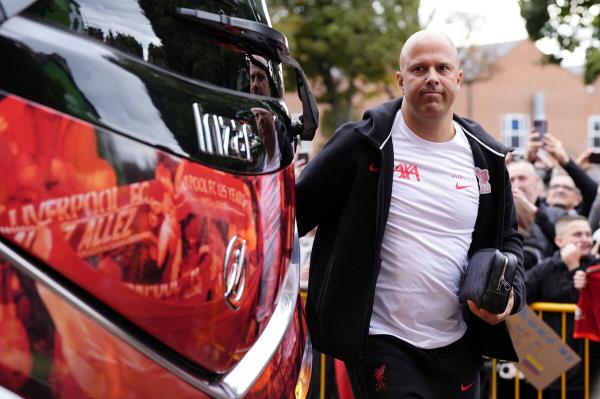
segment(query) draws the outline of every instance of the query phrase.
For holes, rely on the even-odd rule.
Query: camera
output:
[[[537,119],[535,120],[534,121],[534,127],[535,131],[539,134],[540,140],[543,136],[547,131],[547,120],[543,119]]]
[[[590,163],[596,164],[600,164],[600,151],[596,150],[595,151],[591,153],[588,159]]]

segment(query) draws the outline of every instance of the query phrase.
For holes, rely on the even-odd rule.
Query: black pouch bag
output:
[[[492,313],[498,314],[503,313],[506,308],[513,283],[517,267],[517,262],[515,257],[510,254],[505,254],[496,249],[488,249],[479,250],[473,254],[468,263],[467,269],[460,288],[459,297],[460,302],[465,304],[469,298],[474,301],[479,308],[485,309]]]

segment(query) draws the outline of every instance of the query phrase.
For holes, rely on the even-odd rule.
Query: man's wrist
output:
[[[578,261],[575,265],[575,263],[573,260],[569,260],[564,258],[561,256],[560,261],[560,263],[556,265],[560,268],[560,264],[570,272],[580,267]]]
[[[579,262],[572,264],[570,264],[566,262],[564,262],[568,270],[568,271],[572,272],[576,270],[581,267]]]

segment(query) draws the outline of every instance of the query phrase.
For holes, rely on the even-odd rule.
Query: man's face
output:
[[[567,245],[572,243],[576,245],[579,251],[581,256],[588,255],[592,248],[593,242],[591,229],[588,222],[583,220],[575,220],[566,225],[563,232],[559,235],[556,236],[556,243],[558,247],[562,249]]]
[[[398,83],[404,93],[404,100],[413,113],[426,117],[440,116],[448,113],[454,103],[463,75],[459,69],[456,51],[446,39],[440,36],[424,35],[413,41],[408,49],[402,54],[400,62],[400,70],[397,74]]]
[[[555,176],[550,182],[547,197],[547,203],[552,206],[561,207],[567,210],[574,209],[581,201],[581,196],[578,192],[572,179],[568,176]]]
[[[252,94],[256,94],[266,96],[270,96],[270,86],[268,78],[266,73],[259,67],[253,64],[250,64],[250,90]]]
[[[526,165],[521,163],[512,163],[507,166],[509,174],[512,188],[521,191],[530,203],[535,203],[538,197],[538,182],[539,178],[537,174]]]

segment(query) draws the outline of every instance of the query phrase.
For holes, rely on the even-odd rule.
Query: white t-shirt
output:
[[[399,110],[392,126],[392,137],[394,153],[394,170],[391,203],[381,251],[382,264],[376,287],[373,312],[368,333],[393,335],[417,347],[429,349],[448,345],[462,337],[466,330],[466,324],[462,316],[462,309],[458,299],[459,285],[467,264],[467,253],[471,242],[479,205],[479,190],[471,148],[463,130],[458,124],[454,123],[456,134],[450,141],[442,143],[430,142],[418,136],[407,127]]]
[[[265,160],[264,160],[262,172],[271,172],[276,170],[280,167],[281,157],[279,147],[278,138],[277,132],[274,132],[274,140],[275,140],[273,157],[269,159],[268,154],[265,147]]]

